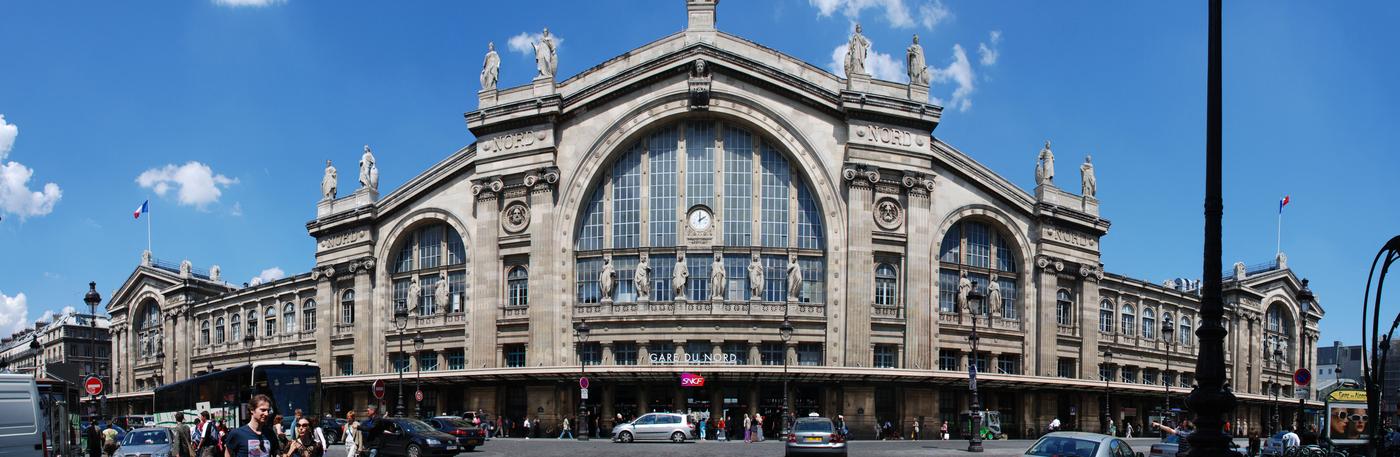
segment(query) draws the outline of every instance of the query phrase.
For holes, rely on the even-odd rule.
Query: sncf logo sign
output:
[[[690,373],[682,373],[681,378],[681,387],[704,387],[705,379],[701,375]]]

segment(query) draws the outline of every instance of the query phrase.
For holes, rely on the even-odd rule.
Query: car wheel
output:
[[[620,432],[619,437],[620,441],[626,443],[630,443],[634,441],[632,433],[628,431]]]
[[[407,449],[407,457],[421,457],[421,450],[419,446],[415,444],[416,445],[410,445]]]
[[[675,431],[671,436],[671,441],[678,443],[683,443],[685,440],[685,434],[679,431]]]

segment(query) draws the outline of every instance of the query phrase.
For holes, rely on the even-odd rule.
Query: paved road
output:
[[[676,457],[765,456],[782,456],[784,452],[783,442],[773,440],[757,443],[703,441],[680,444],[668,443],[634,443],[630,444],[612,443],[606,439],[583,442],[569,440],[508,438],[491,440],[473,452],[460,454],[456,457],[533,456],[544,457],[563,457],[616,456],[620,455]],[[960,456],[974,457],[978,455],[966,452],[967,441],[854,441],[849,444],[849,455],[854,457],[875,456]],[[1019,456],[1032,444],[1032,440],[985,441],[983,456]],[[1134,439],[1128,440],[1134,451],[1148,454],[1151,443],[1157,442],[1156,438]],[[343,446],[332,446],[325,457],[345,457]]]

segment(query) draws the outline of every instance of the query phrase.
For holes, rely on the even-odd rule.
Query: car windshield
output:
[[[401,424],[405,431],[411,432],[415,432],[431,430],[435,430],[435,428],[419,420],[413,419],[401,419]]]
[[[1065,437],[1044,437],[1028,450],[1026,455],[1053,457],[1063,457],[1067,456],[1082,457],[1093,457],[1096,453],[1099,443],[1095,441]]]
[[[834,426],[830,420],[798,420],[794,426],[794,432],[813,432],[832,433],[834,430]]]
[[[161,430],[140,430],[127,434],[122,445],[138,445],[161,444],[169,444],[168,434]]]

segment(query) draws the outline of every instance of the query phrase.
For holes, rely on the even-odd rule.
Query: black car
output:
[[[425,457],[450,457],[461,451],[461,446],[455,436],[439,431],[432,426],[418,419],[397,417],[384,419],[389,422],[381,438],[382,444],[378,454],[384,456]]]
[[[474,426],[468,421],[464,419],[452,416],[440,416],[425,420],[425,422],[442,432],[455,436],[463,450],[469,452],[484,444],[485,438],[484,431],[479,427]]]
[[[331,444],[343,444],[344,435],[343,432],[345,423],[345,419],[338,419],[327,417],[319,422],[318,426],[321,428],[326,440]]]

